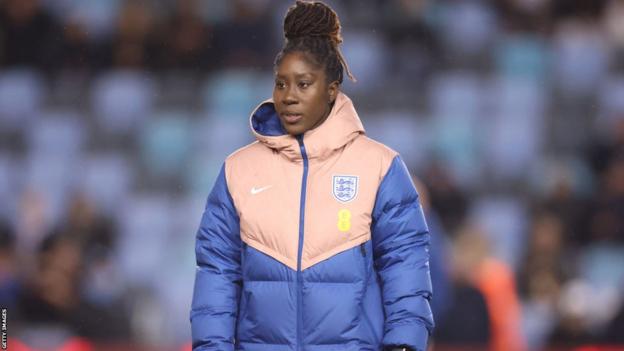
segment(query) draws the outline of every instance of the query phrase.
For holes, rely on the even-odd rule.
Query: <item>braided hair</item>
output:
[[[343,41],[340,33],[341,27],[337,14],[327,5],[319,1],[307,1],[297,0],[295,4],[289,8],[284,20],[284,30],[285,42],[284,46],[275,59],[275,66],[278,66],[286,55],[293,52],[307,53],[306,57],[319,67],[324,67],[328,82],[338,81],[340,85],[343,81],[344,69],[352,81],[356,82],[338,46]]]

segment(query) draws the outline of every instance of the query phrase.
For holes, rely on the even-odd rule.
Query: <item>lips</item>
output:
[[[286,123],[291,124],[293,124],[299,122],[303,117],[303,115],[299,113],[293,112],[284,112],[283,114],[282,112],[282,117]]]

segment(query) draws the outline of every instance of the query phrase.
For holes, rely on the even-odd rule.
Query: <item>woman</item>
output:
[[[425,350],[433,325],[429,302],[431,295],[428,261],[429,236],[416,190],[402,161],[396,152],[368,138],[350,99],[340,91],[344,69],[352,77],[338,47],[341,42],[339,21],[335,12],[323,3],[298,1],[288,11],[284,23],[286,43],[276,59],[273,99],[261,103],[251,115],[251,126],[257,141],[235,152],[227,158],[208,200],[197,236],[197,271],[191,318],[194,350],[341,350]]]

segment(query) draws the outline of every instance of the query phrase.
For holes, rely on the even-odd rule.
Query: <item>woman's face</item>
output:
[[[331,107],[330,103],[334,103],[338,90],[338,82],[328,84],[324,69],[317,67],[309,62],[302,53],[292,52],[283,57],[277,68],[273,96],[274,103],[282,125],[289,135],[298,135],[316,127],[322,123],[330,113]]]

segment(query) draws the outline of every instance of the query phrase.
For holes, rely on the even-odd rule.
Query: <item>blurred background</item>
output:
[[[339,14],[343,27],[343,52],[358,82],[346,81],[342,88],[352,98],[369,135],[400,151],[416,179],[432,234],[431,262],[436,328],[433,350],[597,350],[606,345],[624,345],[624,0],[345,0],[328,2]],[[181,350],[189,347],[190,325],[188,318],[195,270],[194,239],[207,195],[226,155],[253,140],[247,122],[252,108],[272,94],[273,59],[282,44],[281,22],[291,0],[0,0],[0,305],[8,308],[9,334],[14,350]]]

